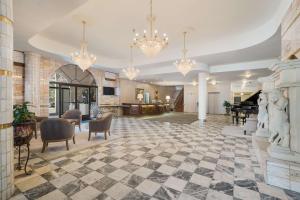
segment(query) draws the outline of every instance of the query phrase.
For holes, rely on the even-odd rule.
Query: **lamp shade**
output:
[[[137,96],[137,100],[138,99],[141,101],[143,98],[143,94],[139,93]]]
[[[170,96],[166,96],[165,100],[166,98],[166,100],[170,100]]]

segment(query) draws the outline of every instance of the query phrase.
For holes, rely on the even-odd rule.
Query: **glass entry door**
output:
[[[62,85],[61,88],[61,114],[65,113],[66,111],[75,109],[76,107],[76,100],[75,96],[76,92],[76,88],[77,87],[73,86]]]
[[[74,84],[51,82],[49,100],[50,105],[49,108],[51,116],[57,116],[61,117],[66,111],[76,109],[80,110],[82,114],[82,119],[90,119],[91,106],[97,105],[97,92],[98,88],[95,86],[89,86]]]
[[[79,86],[81,87],[77,87],[77,107],[81,112],[84,118],[88,116],[89,116],[90,110],[90,100],[89,87],[85,87]]]

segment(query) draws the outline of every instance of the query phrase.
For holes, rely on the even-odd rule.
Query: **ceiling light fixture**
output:
[[[83,27],[83,35],[82,40],[80,44],[80,49],[79,53],[78,51],[71,53],[71,57],[72,61],[76,64],[84,71],[91,67],[96,61],[96,56],[92,54],[89,54],[87,50],[87,46],[88,44],[86,40],[85,39],[85,28],[86,22],[84,21],[82,21]]]
[[[216,85],[217,84],[216,80],[212,80],[211,83],[212,85]]]
[[[168,45],[168,38],[166,34],[165,35],[164,33],[162,37],[160,37],[157,30],[153,30],[153,26],[155,19],[153,15],[152,0],[150,0],[150,15],[148,19],[149,23],[150,31],[147,35],[147,31],[145,29],[143,36],[140,36],[139,33],[135,33],[135,30],[133,30],[135,34],[135,36],[133,40],[134,45],[141,49],[141,50],[145,55],[149,57],[153,57],[156,55],[163,49]]]
[[[249,73],[248,73],[244,75],[246,78],[249,78],[253,75]]]
[[[183,33],[184,39],[183,57],[182,56],[181,60],[177,61],[174,63],[178,70],[180,72],[185,76],[195,65],[196,64],[195,60],[193,60],[186,58],[186,55],[188,50],[186,48],[186,36],[187,32],[185,32]]]
[[[135,68],[133,65],[133,47],[134,46],[130,45],[130,63],[128,67],[122,70],[129,80],[131,80],[135,79],[138,75],[140,71],[140,70]]]

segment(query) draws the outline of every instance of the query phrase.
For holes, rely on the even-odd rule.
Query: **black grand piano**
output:
[[[246,118],[248,118],[250,114],[257,114],[258,112],[258,105],[257,101],[261,92],[261,90],[258,91],[245,100],[241,102],[233,104],[231,108],[233,124],[235,122],[238,124],[241,119],[243,124],[244,124],[246,120]]]

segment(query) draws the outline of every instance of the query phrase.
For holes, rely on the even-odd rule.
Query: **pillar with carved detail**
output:
[[[206,121],[207,105],[207,82],[206,77],[207,79],[208,75],[206,72],[200,72],[198,75],[198,118],[200,122],[202,122]]]
[[[267,149],[268,155],[266,158],[265,167],[265,179],[268,184],[273,185],[298,192],[300,192],[300,122],[300,108],[299,104],[300,100],[300,60],[291,60],[278,63],[270,68],[274,73],[269,77],[273,80],[274,88],[268,93],[269,111],[269,130],[270,136],[269,140],[270,144]]]
[[[276,117],[277,121],[275,120],[273,124],[274,125],[270,124],[270,130],[274,129],[275,126],[278,125],[278,135],[272,136],[280,139],[274,141],[279,141],[271,144],[268,150],[269,153],[272,157],[284,160],[300,163],[300,112],[300,108],[299,104],[300,100],[300,60],[292,60],[279,63],[270,68],[275,72],[272,76],[276,87],[278,91],[282,91],[278,94],[285,96],[287,102],[287,106],[286,111],[288,116],[287,117],[288,124],[286,126],[288,130],[285,132],[283,121],[279,121],[278,114],[272,113],[271,116]],[[278,104],[283,102],[279,98]],[[279,108],[276,106],[275,110]],[[268,97],[271,99],[273,97]],[[285,138],[287,138],[285,143]],[[285,94],[282,92],[285,91]]]
[[[12,101],[13,102],[12,94],[13,88],[12,81],[13,59],[13,23],[12,4],[12,0],[0,0],[0,50],[0,116],[0,164],[0,181],[1,179],[0,188],[0,199],[9,199],[14,191],[13,174],[14,170],[13,165],[13,130],[12,125],[13,117],[12,113],[13,109]]]
[[[30,103],[29,110],[35,113],[38,117],[40,114],[40,73],[41,55],[31,52],[25,52],[25,101]]]

